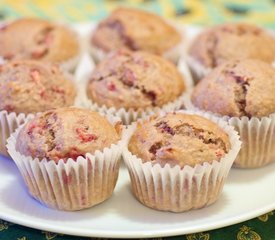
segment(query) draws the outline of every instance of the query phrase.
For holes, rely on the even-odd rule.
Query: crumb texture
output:
[[[228,60],[245,59],[258,59],[270,63],[275,61],[275,38],[273,37],[264,30],[256,26],[248,24],[238,23],[219,25],[202,32],[194,41],[189,50],[189,54],[197,61],[207,68],[213,68],[223,63]]]
[[[16,144],[16,150],[26,156],[30,156],[34,158],[53,160],[57,162],[61,159],[67,160],[69,158],[75,159],[79,156],[85,156],[86,153],[93,153],[97,150],[101,150],[114,144],[119,140],[119,136],[114,127],[103,117],[97,113],[87,110],[72,108],[61,108],[45,112],[37,116],[26,124],[19,133]]]
[[[258,60],[250,60],[236,61],[229,61],[216,68],[208,75],[203,79],[199,83],[195,88],[192,95],[192,102],[196,107],[222,115],[234,116],[239,117],[243,116],[252,117],[260,117],[267,116],[275,112],[275,69],[265,62]]]
[[[74,84],[62,72],[56,64],[44,63],[31,60],[17,61],[12,61],[1,66],[0,67],[0,110],[5,110],[9,112],[24,113],[33,113],[45,111],[54,108],[70,106],[74,104],[76,92]]]
[[[63,26],[51,23],[45,20],[37,19],[24,19],[16,20],[7,25],[0,30],[0,56],[7,60],[12,60],[31,59],[58,62],[62,62],[70,59],[78,55],[79,51],[79,44],[76,35],[69,29]]]
[[[173,27],[168,24],[160,17],[154,14],[140,10],[127,8],[119,8],[99,24],[92,37],[92,43],[97,47],[107,52],[121,48],[125,48],[131,50],[142,50],[157,54],[161,54],[178,44],[181,40],[181,36]]]
[[[230,144],[228,135],[214,123],[209,120],[199,116],[180,113],[169,113],[162,117],[157,117],[138,125],[136,130],[131,139],[128,147],[131,152],[139,157],[145,162],[150,161],[161,164],[162,166],[168,163],[173,166],[179,164],[182,168],[186,165],[193,166],[207,162],[211,163],[214,160],[219,160],[230,150]]]
[[[100,105],[106,105],[107,107],[124,108],[129,109],[131,108],[136,109],[140,108],[160,106],[173,101],[182,94],[185,89],[184,81],[181,75],[173,64],[162,58],[145,52],[132,52],[124,50],[118,50],[110,55],[110,56],[98,65],[92,74],[87,89],[87,91],[89,98]]]

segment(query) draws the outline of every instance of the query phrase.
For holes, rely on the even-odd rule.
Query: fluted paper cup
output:
[[[28,115],[21,113],[22,114],[17,114],[14,112],[9,113],[6,111],[0,111],[0,133],[1,137],[0,146],[0,154],[2,154],[8,156],[8,153],[6,149],[6,142],[9,137],[19,126],[27,121],[32,118],[33,118],[34,115],[32,114],[26,114]]]
[[[61,210],[72,211],[79,210],[91,207],[104,201],[109,198],[112,194],[116,184],[119,172],[119,168],[122,150],[125,144],[122,139],[109,147],[104,148],[102,151],[97,150],[94,154],[88,153],[84,156],[80,156],[75,160],[70,158],[65,160],[61,159],[57,163],[53,160],[33,158],[29,156],[25,156],[16,150],[16,142],[19,132],[23,126],[22,124],[10,137],[7,142],[7,148],[10,155],[16,164],[28,188],[30,195],[45,205],[49,207]]]
[[[189,67],[195,84],[197,83],[209,73],[210,73],[212,69],[211,68],[207,68],[204,66],[202,64],[192,57],[187,55],[185,58],[187,63]]]
[[[249,118],[245,116],[239,117],[220,116],[216,114],[208,112],[208,113],[218,117],[223,118],[223,120],[227,121],[229,125],[233,126],[240,136],[240,140],[242,141],[242,146],[240,151],[234,163],[233,167],[240,168],[258,168],[266,165],[275,161],[275,113],[271,114],[268,116],[259,118],[257,117],[253,117]],[[185,103],[187,109],[194,110],[200,110],[194,106],[191,101],[191,96],[190,96],[185,98],[186,102]]]
[[[256,168],[264,166],[270,163],[275,162],[275,113],[269,116],[260,118],[254,117],[250,118],[246,117],[237,118],[239,117],[224,117],[225,120],[238,131],[242,142],[242,146],[241,150],[234,163],[234,167],[241,168]]]
[[[143,119],[149,116],[163,112],[173,111],[181,109],[184,104],[186,96],[186,93],[183,93],[182,95],[172,102],[168,103],[161,107],[151,107],[153,108],[148,107],[143,109],[130,109],[126,110],[125,108],[121,108],[117,109],[113,107],[109,108],[104,105],[100,107],[97,103],[93,103],[91,100],[87,99],[83,106],[90,109],[94,110],[106,115],[112,115],[117,117],[121,119],[121,120],[124,125],[128,125],[137,120],[138,119]]]
[[[143,204],[151,208],[164,211],[181,212],[204,207],[213,203],[217,200],[222,190],[229,171],[240,149],[241,144],[237,132],[223,120],[204,112],[194,111],[178,111],[189,114],[196,114],[205,117],[218,124],[229,136],[231,148],[227,154],[219,161],[215,160],[211,163],[206,162],[202,164],[198,164],[193,167],[187,165],[186,167],[175,166],[171,167],[168,163],[164,167],[159,164],[154,164],[150,162],[144,162],[139,158],[131,153],[128,149],[124,149],[123,156],[125,163],[128,169],[131,180],[133,195]],[[128,141],[136,128],[136,122],[126,129]]]
[[[191,75],[187,66],[185,62],[181,61],[178,69],[182,75],[184,79],[184,83],[186,87],[186,89],[179,97],[172,101],[160,107],[150,107],[138,109],[129,109],[121,108],[117,109],[114,107],[108,108],[106,105],[100,106],[95,102],[92,102],[87,96],[87,91],[86,93],[87,85],[89,80],[89,76],[94,68],[94,65],[92,61],[86,58],[86,63],[90,65],[90,70],[87,72],[85,72],[85,69],[77,71],[78,78],[77,76],[78,82],[77,84],[78,88],[78,94],[76,102],[76,105],[80,107],[90,109],[104,114],[105,115],[111,115],[117,117],[119,117],[124,125],[128,125],[135,121],[139,119],[143,119],[151,115],[157,114],[164,111],[164,112],[173,111],[185,108],[185,103],[192,89],[193,85],[193,81]],[[84,72],[83,74],[80,72]]]

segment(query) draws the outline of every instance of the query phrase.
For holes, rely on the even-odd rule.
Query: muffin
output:
[[[201,116],[201,113],[181,111],[154,116],[149,119],[130,126],[129,133],[131,136],[128,145],[128,150],[123,153],[124,159],[128,168],[131,179],[133,195],[143,204],[151,208],[166,211],[181,212],[193,209],[201,208],[215,202],[222,190],[224,182],[240,147],[240,143],[236,132],[223,121],[212,117],[209,121],[207,113]]]
[[[111,54],[103,61],[97,65],[90,77],[87,86],[87,92],[88,98],[98,105],[98,107],[105,107],[107,112],[112,107],[112,113],[118,113],[120,108],[128,112],[134,111],[139,113],[140,116],[144,112],[162,108],[168,104],[177,101],[182,96],[186,89],[183,77],[181,75],[174,65],[163,58],[149,53],[137,51],[135,52],[131,52],[127,50],[117,50]],[[179,107],[174,104],[170,108]]]
[[[64,26],[52,23],[48,21],[40,19],[30,19],[26,18],[17,20],[16,20],[3,26],[0,31],[0,46],[1,44],[0,55],[6,60],[16,60],[29,59],[61,63],[66,63],[67,65],[75,64],[73,60],[79,55],[80,49],[79,43],[75,33],[71,30]]]
[[[190,66],[197,80],[205,76],[207,72],[228,60],[257,59],[270,63],[275,62],[275,38],[265,30],[257,26],[243,23],[228,23],[230,24],[218,25],[204,31],[195,38],[189,50],[189,60]]]
[[[159,16],[142,10],[129,8],[119,8],[114,11],[105,19],[100,22],[92,35],[92,44],[95,50],[103,55],[96,57],[100,59],[107,53],[111,51],[123,48],[134,51],[140,50],[149,52],[155,54],[162,55],[169,54],[181,41],[181,35],[176,29],[166,22]],[[177,59],[177,56],[169,56],[172,58]],[[179,54],[179,52],[174,52],[174,54]]]
[[[23,113],[27,114],[30,113],[41,112],[49,109],[73,105],[76,94],[76,90],[73,83],[68,78],[59,68],[57,65],[30,60],[12,61],[5,64],[0,67],[0,111],[6,110],[8,112]]]
[[[248,59],[246,60],[235,60],[229,61],[217,67],[198,84],[194,89],[191,99],[192,103],[196,108],[214,113],[222,116],[226,116],[229,123],[237,129],[241,137],[243,144],[242,148],[238,157],[234,164],[238,167],[247,168],[259,167],[267,164],[275,160],[275,151],[273,147],[275,143],[274,121],[275,119],[275,69],[267,63],[257,60]]]
[[[69,106],[73,105],[76,94],[76,90],[72,81],[68,80],[68,76],[61,71],[57,65],[48,63],[44,63],[32,60],[21,60],[16,61],[10,61],[0,66],[0,132],[2,137],[0,149],[2,154],[6,154],[5,144],[8,137],[16,128],[35,113],[45,111],[54,108]]]
[[[7,147],[9,152],[19,169],[24,179],[30,193],[35,199],[48,206],[56,209],[73,211],[88,208],[101,202],[110,197],[115,187],[118,175],[121,147],[119,143],[120,135],[109,121],[97,113],[88,110],[73,108],[58,108],[60,109],[50,110],[38,115],[21,127],[9,138]]]

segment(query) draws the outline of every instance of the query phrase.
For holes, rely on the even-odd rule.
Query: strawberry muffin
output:
[[[0,110],[3,111],[28,114],[29,113],[43,112],[49,109],[73,105],[76,94],[76,90],[74,85],[71,80],[68,79],[68,75],[64,74],[57,65],[30,60],[23,60],[21,61],[12,61],[0,66]]]
[[[119,8],[114,11],[105,19],[100,22],[97,27],[92,36],[92,44],[94,48],[104,53],[123,48],[134,51],[140,50],[149,52],[155,54],[162,55],[169,54],[181,41],[181,36],[177,30],[169,24],[165,22],[162,18],[152,13],[137,9],[125,8]]]
[[[138,52],[132,52],[125,50],[118,50],[109,55],[107,59],[98,64],[89,79],[90,79],[87,86],[87,92],[89,99],[100,107],[112,108],[117,110],[122,109],[128,111],[145,112],[147,108],[149,111],[155,108],[159,109],[170,103],[177,101],[185,92],[186,88],[183,77],[172,63],[158,56],[149,53],[137,51]]]
[[[244,23],[229,23],[227,24],[215,26],[204,31],[195,38],[189,50],[189,60],[190,66],[196,76],[200,78],[212,69],[228,60],[247,59],[252,58],[261,60],[271,64],[275,59],[275,38],[265,30],[257,26]]]
[[[7,154],[5,144],[6,146],[6,140],[17,127],[38,112],[42,112],[54,108],[74,105],[76,94],[76,90],[74,84],[68,79],[68,75],[64,74],[57,65],[49,63],[44,63],[31,60],[19,60],[17,61],[11,61],[0,66],[0,133],[1,137],[0,146],[0,152],[3,154]]]
[[[120,134],[108,120],[97,113],[88,110],[73,108],[59,108],[59,109],[47,111],[38,115],[17,130],[9,140],[8,148],[10,154],[16,163],[28,187],[30,194],[45,205],[62,210],[78,210],[90,207],[103,201],[110,197],[117,181],[120,155],[120,148],[118,145],[120,138]],[[33,166],[28,169],[28,165]]]
[[[131,177],[132,189],[135,196],[140,202],[149,207],[160,210],[177,212],[181,212],[206,206],[216,201],[222,189],[229,170],[239,149],[240,144],[238,140],[237,135],[225,122],[214,119],[215,122],[193,113],[181,112],[174,112],[159,116],[154,116],[147,120],[138,122],[137,126],[131,125],[129,132],[132,127],[132,134],[128,146],[128,151],[123,155]]]
[[[29,59],[61,63],[67,63],[78,56],[80,51],[79,43],[75,33],[71,30],[64,26],[52,23],[46,20],[39,19],[23,18],[3,25],[0,31],[0,46],[1,44],[0,55],[5,60],[14,60]]]
[[[235,162],[235,166],[245,168],[259,167],[275,161],[275,151],[273,147],[275,143],[275,114],[275,69],[267,63],[259,60],[246,59],[248,60],[241,60],[229,61],[219,66],[203,79],[199,83],[194,89],[191,99],[192,104],[197,108],[217,114],[221,116],[225,116],[229,123],[237,129],[240,134],[243,145],[239,155]]]

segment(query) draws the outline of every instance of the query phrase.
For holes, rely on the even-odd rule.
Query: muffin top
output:
[[[260,117],[268,115],[275,112],[275,69],[270,65],[262,61],[258,60],[247,59],[242,61],[236,60],[229,61],[221,65],[216,68],[196,85],[191,97],[193,105],[201,109],[213,112],[218,114],[238,117],[244,116],[253,117]]]
[[[0,56],[7,60],[16,59],[30,59],[43,60],[57,62],[63,62],[76,56],[79,52],[79,45],[75,33],[63,26],[59,25],[40,19],[20,19],[3,26],[0,31]]]
[[[136,9],[126,8],[119,8],[111,13],[111,15],[101,22],[99,24],[92,37],[92,41],[93,45],[107,52],[121,48],[125,48],[131,50],[142,50],[157,54],[161,54],[178,44],[181,40],[181,36],[172,26],[168,24],[159,16],[148,12]]]
[[[275,38],[268,34],[267,31],[256,26],[242,23],[229,23],[231,24],[219,25],[211,28],[198,35],[189,49],[189,55],[205,67],[209,68],[213,68],[220,64],[221,64],[228,60],[245,59],[250,58],[263,60],[270,63],[275,60]]]
[[[177,165],[183,167],[187,165],[192,166],[206,162],[210,163],[215,160],[219,161],[230,149],[230,143],[228,135],[213,122],[198,115],[191,115],[183,113],[169,113],[164,116],[158,117],[154,117],[147,121],[138,124],[136,130],[131,138],[128,146],[129,151],[141,158],[143,162],[148,162],[159,163],[162,167],[167,163],[172,166]]]
[[[97,150],[102,150],[106,147],[110,147],[110,145],[119,141],[119,136],[114,127],[103,117],[96,112],[88,110],[73,108],[58,108],[60,109],[50,110],[38,115],[27,123],[19,132],[16,143],[16,150],[26,156],[41,159],[45,158],[57,162],[61,159],[65,161],[69,158],[76,160],[78,156],[83,156],[87,153],[93,153]]]
[[[76,94],[75,88],[72,82],[66,78],[57,65],[53,64],[40,62],[32,60],[12,61],[0,66],[0,111],[5,110],[9,112],[22,113],[34,113],[48,110],[53,108],[69,106],[73,105]]]
[[[108,107],[131,109],[129,108],[135,109],[156,106],[161,106],[176,99],[185,89],[183,78],[174,65],[168,61],[158,56],[144,52],[131,52],[127,50],[119,50],[109,55],[104,61],[97,65],[91,77],[87,87],[88,96],[95,102],[100,105],[105,105]]]

